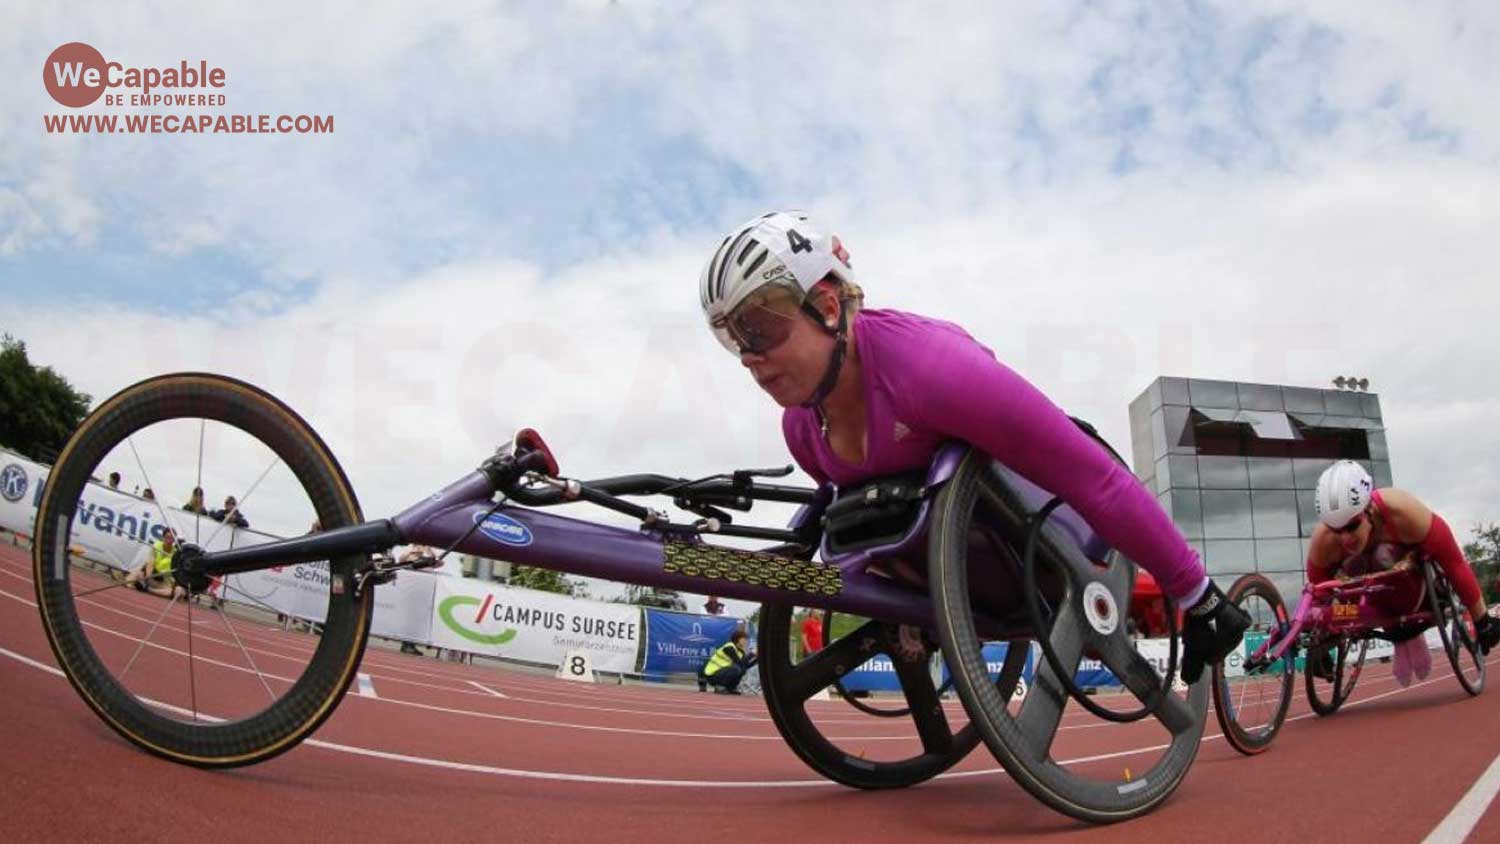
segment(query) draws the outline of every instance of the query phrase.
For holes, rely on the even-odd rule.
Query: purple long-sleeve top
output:
[[[818,482],[849,486],[880,476],[925,467],[943,441],[960,440],[970,443],[1071,505],[1105,541],[1151,573],[1165,593],[1184,606],[1196,601],[1208,584],[1203,564],[1155,499],[1133,475],[1087,435],[1033,385],[997,360],[992,352],[955,324],[894,310],[863,309],[852,324],[862,368],[868,441],[864,463],[851,464],[836,456],[822,435],[819,417],[811,408],[787,407],[782,420],[786,443],[798,465]]]

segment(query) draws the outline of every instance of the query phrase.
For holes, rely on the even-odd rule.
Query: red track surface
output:
[[[1009,781],[983,747],[940,780],[899,792],[861,793],[822,781],[786,748],[757,698],[706,696],[674,688],[591,686],[487,668],[451,665],[371,648],[362,666],[379,698],[350,694],[314,741],[256,768],[211,772],[170,764],[128,745],[94,716],[57,671],[37,617],[27,551],[0,546],[0,713],[7,728],[0,758],[0,818],[8,840],[213,840],[217,842],[333,838],[340,840],[700,841],[704,840],[1021,841],[1199,842],[1219,831],[1228,840],[1422,841],[1500,754],[1500,692],[1465,696],[1437,652],[1430,680],[1403,691],[1383,664],[1370,664],[1347,708],[1327,720],[1309,715],[1300,688],[1288,724],[1269,753],[1246,759],[1228,748],[1211,719],[1199,757],[1185,782],[1162,808],[1146,818],[1102,829],[1082,825],[1048,810]],[[1073,707],[1066,712],[1054,755],[1067,759],[1116,754],[1091,766],[1130,766],[1152,758],[1127,753],[1160,740],[1148,725],[1107,725]],[[827,734],[879,758],[915,748],[904,719],[877,720],[834,701],[811,704]],[[124,589],[98,594],[96,647],[128,655],[165,603]],[[242,633],[261,670],[271,674],[311,646],[310,636],[252,629]],[[200,706],[212,713],[214,688],[223,706],[264,692],[253,674],[210,665],[199,677]],[[244,665],[213,613],[197,612],[196,656]],[[152,685],[185,676],[185,656],[152,647],[135,670]],[[150,641],[175,650],[185,648],[185,618],[172,615]],[[1467,841],[1500,842],[1499,803],[1490,805]]]

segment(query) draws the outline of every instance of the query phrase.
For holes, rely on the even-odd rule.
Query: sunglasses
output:
[[[782,345],[791,336],[799,312],[812,309],[804,304],[804,297],[800,291],[778,284],[768,284],[751,293],[727,315],[714,320],[711,325],[717,338],[732,353],[738,355],[746,353],[764,354]]]
[[[1340,535],[1351,533],[1359,528],[1364,522],[1364,517],[1362,513],[1343,526],[1338,528],[1330,528],[1331,531]]]

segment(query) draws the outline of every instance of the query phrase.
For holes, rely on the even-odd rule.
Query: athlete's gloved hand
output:
[[[1500,643],[1500,620],[1486,614],[1475,625],[1478,642],[1483,653],[1487,655],[1491,649]]]
[[[1240,642],[1251,621],[1250,616],[1242,609],[1232,604],[1218,587],[1211,583],[1198,602],[1188,609],[1182,635],[1184,646],[1181,675],[1184,682],[1190,684],[1198,680],[1206,666],[1223,660]]]

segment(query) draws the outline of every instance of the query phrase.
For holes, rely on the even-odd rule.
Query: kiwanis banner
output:
[[[737,618],[691,614],[649,608],[644,611],[646,623],[646,656],[642,670],[645,674],[697,673],[717,647],[727,642],[740,623]]]
[[[145,562],[150,544],[160,539],[166,528],[162,521],[163,512],[176,530],[192,537],[195,517],[191,514],[92,482],[86,485],[73,522],[72,545],[81,548],[84,557],[123,571],[135,568]],[[29,536],[33,535],[35,515],[50,468],[7,451],[0,451],[0,528]],[[216,550],[228,547],[231,531],[223,530],[208,547]],[[202,537],[205,541],[220,524],[203,518]]]
[[[641,635],[641,612],[637,606],[604,603],[465,579],[435,578],[431,643],[440,647],[557,666],[568,652],[579,648],[588,652],[594,671],[634,672]]]

